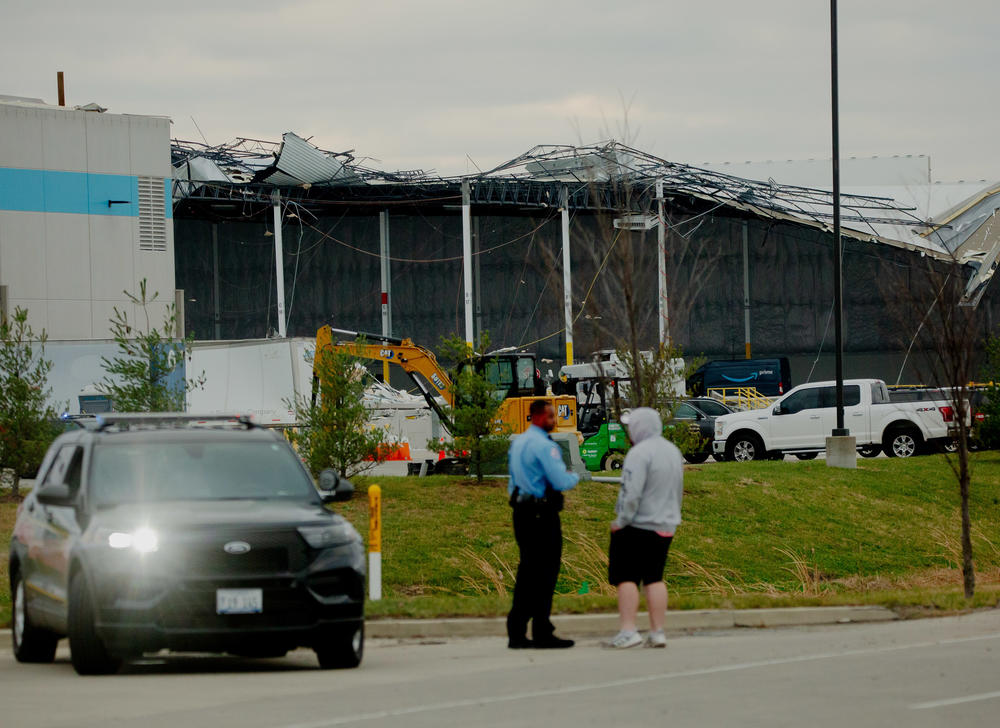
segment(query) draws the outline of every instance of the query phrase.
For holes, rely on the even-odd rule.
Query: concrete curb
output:
[[[892,621],[898,619],[898,615],[886,608],[877,606],[845,607],[844,606],[734,610],[684,610],[668,612],[666,626],[669,631],[692,631],[713,629],[760,628]],[[450,619],[371,619],[366,622],[366,635],[373,638],[406,639],[418,638],[501,637],[506,636],[506,627],[504,618],[457,618]],[[585,615],[557,615],[552,618],[560,636],[589,636],[613,634],[618,628],[617,614],[589,614]],[[641,614],[640,625],[645,621],[645,614]]]
[[[716,629],[763,628],[893,621],[900,618],[892,610],[877,606],[838,606],[830,607],[772,608],[736,610],[681,610],[668,612],[666,626],[669,631],[695,631]],[[504,618],[404,619],[376,619],[366,620],[366,636],[371,638],[392,639],[485,637],[506,637],[506,626]],[[584,614],[580,615],[557,615],[552,618],[560,635],[582,637],[614,634],[618,627],[617,614]],[[0,629],[0,636],[9,637],[10,629]],[[640,616],[640,625],[644,625],[646,616],[644,612]]]

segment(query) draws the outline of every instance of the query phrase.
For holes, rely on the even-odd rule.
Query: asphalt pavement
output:
[[[619,652],[602,650],[592,637],[567,651],[510,651],[495,637],[412,642],[370,641],[362,668],[348,671],[320,671],[311,652],[299,651],[281,660],[246,660],[200,655],[149,658],[112,677],[78,678],[61,649],[55,665],[16,665],[8,646],[0,647],[0,723],[4,726],[93,726],[289,728],[324,728],[328,726],[438,726],[445,725],[578,727],[591,725],[746,726],[994,726],[1000,714],[1000,611],[993,610],[952,618],[785,629],[750,629],[672,636],[666,650],[636,648]]]

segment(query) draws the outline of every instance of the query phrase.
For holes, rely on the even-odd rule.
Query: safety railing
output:
[[[762,394],[754,387],[716,387],[708,389],[708,396],[739,410],[749,410],[762,409],[771,405],[774,400]]]

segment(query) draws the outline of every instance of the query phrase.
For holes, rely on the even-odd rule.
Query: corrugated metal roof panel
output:
[[[316,184],[346,183],[355,180],[355,176],[346,170],[343,164],[332,156],[322,151],[295,134],[288,132],[282,136],[283,141],[276,165],[278,172],[267,179],[275,184],[288,184],[288,182],[279,182],[272,180],[279,172],[297,180],[291,184],[311,183]]]
[[[297,186],[303,184],[304,181],[300,179],[292,177],[280,171],[276,171],[266,178],[266,183],[278,186]]]

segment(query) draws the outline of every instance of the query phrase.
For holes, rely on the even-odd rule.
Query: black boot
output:
[[[553,635],[543,638],[536,638],[533,642],[533,647],[537,649],[564,649],[573,647],[575,643],[573,640],[559,638]]]
[[[534,642],[526,637],[515,638],[513,637],[509,637],[508,646],[509,649],[529,649],[536,646]]]

